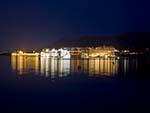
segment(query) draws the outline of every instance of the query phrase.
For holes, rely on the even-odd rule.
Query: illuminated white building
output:
[[[59,52],[58,57],[66,59],[70,59],[71,58],[70,51],[64,48],[65,49],[60,48],[62,49],[58,49],[58,54]]]
[[[57,51],[54,47],[50,52],[51,57],[58,57],[58,49]]]
[[[70,59],[71,58],[70,51],[64,48],[65,49],[59,48],[61,49],[57,49],[53,48],[54,49],[49,50],[51,49],[43,49],[43,51],[41,53],[41,57],[46,57],[51,58],[49,57],[54,58],[59,58]]]
[[[40,55],[42,56],[40,57],[44,57],[48,58],[53,57],[57,57],[58,55],[58,51],[55,49],[49,50],[51,49],[46,48],[48,49],[43,49]]]
[[[50,49],[43,49],[40,55],[42,56],[40,57],[45,57],[49,58],[51,54],[50,53]]]
[[[96,57],[103,58],[116,58],[116,53],[119,51],[117,50],[113,47],[109,46],[103,46],[101,47],[97,47],[93,48],[95,47],[83,48],[85,47],[79,48],[80,47],[76,48],[73,47],[69,49],[65,48],[55,49],[56,48],[50,49],[43,49],[43,51],[41,53],[41,57],[54,58],[70,59],[71,58],[98,58]]]

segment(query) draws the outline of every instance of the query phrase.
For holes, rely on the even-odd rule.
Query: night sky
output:
[[[148,0],[1,0],[0,3],[0,51],[6,50],[21,49],[27,50],[25,49],[31,49],[35,48],[38,49],[42,47],[46,47],[58,39],[65,38],[74,38],[79,37],[85,35],[116,35],[121,34],[127,32],[135,32],[139,31],[144,32],[142,31],[149,32],[150,30],[150,12],[149,14],[150,9]]]

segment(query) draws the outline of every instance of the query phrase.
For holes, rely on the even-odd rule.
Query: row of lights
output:
[[[31,53],[27,53],[22,51],[16,51],[18,52],[14,52],[10,55],[17,56],[39,56],[40,54],[36,52]]]
[[[44,50],[40,53],[35,52],[29,53],[28,53],[21,51],[14,52],[10,55],[15,56],[35,56],[48,57],[49,58],[50,57],[54,57],[67,58],[71,58],[70,51],[66,50],[68,49],[61,49],[63,48],[56,50],[58,49],[51,49],[53,50],[47,49]]]
[[[49,57],[47,58],[51,57],[55,57],[66,58],[71,58],[70,51],[69,50],[60,48],[61,49],[56,50],[58,49],[51,49],[53,50],[47,49],[46,49],[41,52],[41,57]]]
[[[39,56],[47,58],[55,57],[59,58],[63,58],[70,59],[71,57],[71,51],[65,48],[63,50],[62,48],[58,49],[52,48],[54,49],[43,49],[41,53],[34,52],[30,53],[26,53],[22,51],[19,51],[15,53],[12,53],[13,56]],[[102,53],[92,53],[90,56],[89,54],[87,58],[90,57],[97,57],[97,56],[105,58],[113,57],[117,57],[115,55],[111,54],[111,52],[109,49],[107,53],[109,54],[104,53],[106,54]]]

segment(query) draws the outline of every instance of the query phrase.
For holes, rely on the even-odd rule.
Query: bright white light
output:
[[[121,57],[117,57],[118,61],[120,58]]]
[[[19,54],[23,54],[23,51],[19,51]]]
[[[41,52],[41,57],[50,57],[50,53]]]
[[[51,56],[53,57],[57,57],[58,56],[58,52],[54,47],[51,51]]]
[[[106,60],[108,57],[108,55],[105,55]]]
[[[68,59],[71,58],[70,51],[69,51],[65,49],[62,49],[62,48],[58,50],[60,52],[59,56],[60,54],[60,57]]]
[[[66,49],[63,49],[61,48],[57,50],[54,48],[52,50],[48,49],[44,50],[46,51],[41,52],[41,57],[53,57],[66,58],[67,59],[71,58],[70,51]]]
[[[44,51],[48,52],[51,50],[47,49]]]

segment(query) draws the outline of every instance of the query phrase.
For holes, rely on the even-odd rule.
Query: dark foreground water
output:
[[[104,59],[86,60],[59,60],[49,59],[34,57],[9,57],[1,56],[0,59],[0,113],[48,113],[106,113],[141,113],[150,112],[150,76],[149,72],[150,68],[150,58],[146,57],[136,58],[121,58],[120,60],[112,59],[102,60]]]

